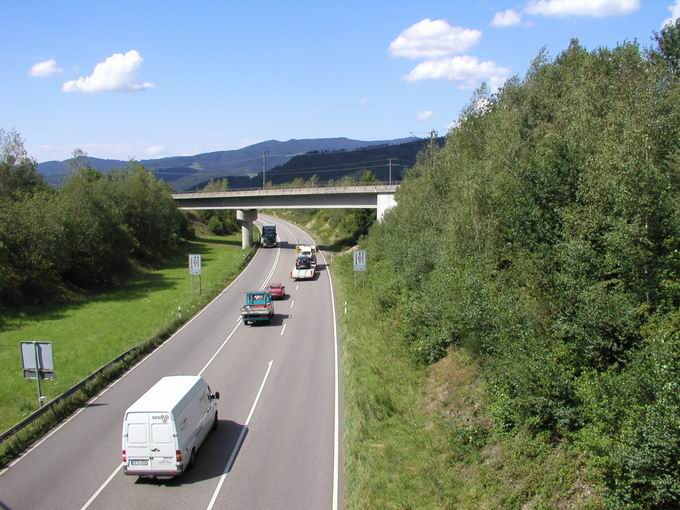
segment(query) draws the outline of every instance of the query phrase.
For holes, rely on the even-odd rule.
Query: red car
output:
[[[285,296],[285,286],[280,283],[271,283],[266,291],[270,293],[274,299],[283,299]]]

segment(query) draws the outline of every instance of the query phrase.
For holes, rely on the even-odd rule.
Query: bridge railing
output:
[[[360,183],[349,185],[337,185],[322,183],[318,185],[314,186],[288,187],[280,186],[244,188],[239,188],[220,190],[198,190],[178,192],[173,193],[173,195],[186,195],[216,193],[223,193],[227,192],[236,194],[240,192],[245,192],[249,194],[256,192],[261,192],[269,194],[273,192],[280,192],[281,194],[294,193],[303,193],[318,189],[334,189],[340,192],[344,192],[356,191],[360,189],[380,191],[379,188],[391,187],[400,185],[402,181],[393,180],[391,183],[386,181],[378,181],[364,184]]]

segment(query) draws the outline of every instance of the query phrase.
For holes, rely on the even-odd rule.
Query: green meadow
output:
[[[155,269],[140,269],[124,284],[107,291],[82,295],[78,302],[37,310],[17,310],[6,312],[0,317],[0,366],[4,367],[0,375],[0,430],[5,430],[38,408],[36,382],[23,379],[19,345],[21,341],[39,340],[52,342],[53,347],[56,379],[42,383],[43,394],[50,400],[123,352],[166,330],[174,323],[179,324],[179,308],[184,321],[195,313],[240,272],[246,252],[241,250],[240,232],[229,236],[206,236],[182,244],[179,253]],[[202,254],[201,294],[193,290],[188,268],[188,257],[190,253]]]

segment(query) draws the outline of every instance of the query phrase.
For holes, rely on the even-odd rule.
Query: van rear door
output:
[[[125,424],[125,428],[124,433],[126,438],[127,472],[144,471],[148,471],[150,467],[149,423],[149,413],[128,413]]]
[[[171,416],[167,413],[151,413],[149,421],[149,445],[151,462],[150,467],[153,472],[177,471],[175,438],[172,423]]]

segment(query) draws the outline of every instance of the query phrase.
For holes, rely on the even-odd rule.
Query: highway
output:
[[[0,500],[13,510],[64,509],[276,509],[331,509],[342,508],[342,477],[341,424],[338,371],[339,356],[331,277],[321,255],[317,280],[294,282],[288,278],[295,258],[295,241],[312,242],[297,226],[267,217],[266,223],[277,223],[279,248],[259,250],[243,273],[174,335],[0,474]],[[174,480],[144,480],[123,474],[121,459],[121,430],[124,411],[164,375],[201,374],[214,391],[220,391],[218,427],[198,450],[195,468]],[[275,318],[270,325],[243,326],[238,313],[246,291],[256,290],[276,281],[286,284],[287,299],[275,302]]]

